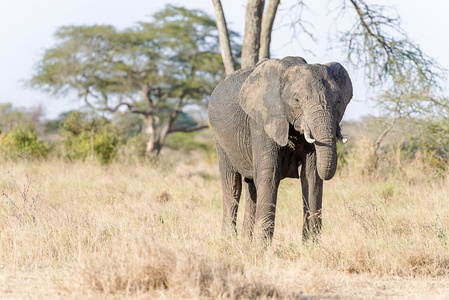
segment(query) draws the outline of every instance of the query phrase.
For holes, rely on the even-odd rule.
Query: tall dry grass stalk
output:
[[[33,272],[49,274],[48,286],[55,290],[55,294],[75,297],[131,297],[200,298],[291,298],[314,295],[319,296],[334,295],[339,282],[336,278],[342,274],[365,274],[371,276],[447,276],[449,272],[449,181],[429,182],[415,167],[414,180],[372,179],[361,176],[359,171],[341,170],[332,181],[325,183],[323,210],[324,225],[322,234],[317,243],[301,243],[302,210],[300,185],[298,180],[286,180],[281,183],[273,244],[265,251],[240,238],[226,238],[221,235],[221,188],[216,165],[202,162],[176,163],[167,168],[164,164],[106,165],[54,162],[7,163],[0,166],[0,190],[17,203],[23,203],[21,188],[32,177],[28,195],[38,194],[34,221],[17,217],[17,210],[3,197],[0,203],[0,262],[3,275]],[[241,212],[238,221],[241,229]],[[18,184],[13,183],[12,173]]]

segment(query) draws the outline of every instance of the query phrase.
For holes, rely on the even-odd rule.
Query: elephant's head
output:
[[[317,167],[319,176],[324,180],[329,180],[334,176],[337,166],[336,137],[340,137],[339,124],[343,116],[345,109],[352,97],[352,83],[346,70],[338,63],[334,62],[326,65],[316,64],[307,64],[301,57],[288,57],[281,60],[277,59],[266,60],[258,65],[244,83],[239,94],[239,102],[243,110],[258,123],[262,125],[268,136],[281,146],[287,145],[290,125],[304,136],[307,141],[315,144],[317,156]]]

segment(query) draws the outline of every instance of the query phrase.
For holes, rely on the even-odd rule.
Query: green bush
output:
[[[346,144],[346,145],[340,142],[337,142],[337,149],[338,165],[340,168],[348,165],[348,155],[350,155],[352,144]]]
[[[207,143],[198,141],[194,138],[197,136],[198,132],[183,133],[184,132],[176,132],[167,136],[165,145],[170,148],[174,150],[180,150],[189,151],[193,150],[200,149],[204,151],[210,151],[212,147]]]
[[[92,155],[102,163],[106,164],[111,162],[116,155],[118,146],[122,144],[123,138],[123,132],[112,124],[109,120],[103,117],[89,117],[88,115],[75,111],[70,113],[61,125],[61,133],[63,137],[62,145],[63,149],[63,157],[70,160],[86,160],[91,159]]]
[[[42,158],[46,158],[50,149],[44,141],[39,141],[38,137],[35,130],[33,126],[28,126],[26,127],[20,126],[12,130],[7,133],[0,133],[0,152],[3,158],[10,159],[16,159],[20,157],[35,158],[39,159]]]

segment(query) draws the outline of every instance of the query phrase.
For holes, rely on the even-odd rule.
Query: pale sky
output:
[[[121,29],[133,26],[140,21],[149,21],[152,14],[161,9],[167,4],[171,4],[203,10],[213,16],[212,0],[101,0],[0,0],[0,103],[12,102],[16,107],[32,107],[40,104],[45,106],[45,118],[55,118],[62,112],[81,107],[83,103],[72,96],[57,99],[45,93],[24,88],[23,81],[31,78],[34,66],[45,50],[54,45],[53,35],[58,27],[65,25],[80,25],[109,24]],[[296,0],[282,0],[279,9],[274,28],[272,46],[272,57],[280,58],[291,55],[302,56],[310,63],[326,63],[332,61],[338,61],[347,66],[344,55],[337,50],[327,51],[328,32],[333,24],[327,8],[335,4],[336,0],[305,1],[310,6],[310,11],[304,11],[303,18],[312,23],[315,28],[310,27],[318,39],[318,43],[314,43],[304,35],[294,35],[288,26],[293,15],[290,7]],[[365,0],[369,3],[394,5],[403,20],[403,27],[413,42],[419,45],[426,54],[435,59],[445,68],[449,70],[449,37],[447,33],[449,26],[449,1],[435,0]],[[369,99],[376,93],[365,88],[363,72],[347,67],[354,85],[354,98],[347,108],[345,120],[352,120],[368,114],[376,114]],[[230,29],[243,33],[246,0],[222,0],[226,16]],[[314,55],[305,52],[302,48],[312,50]],[[348,23],[343,19],[338,22],[342,26]],[[297,43],[296,39],[301,40],[303,48]]]

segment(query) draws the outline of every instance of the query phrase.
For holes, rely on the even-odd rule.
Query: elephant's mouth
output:
[[[297,115],[297,117],[296,115],[293,121],[293,125],[294,129],[300,133],[301,134],[305,133],[304,132],[304,129],[301,123],[301,115]]]
[[[329,144],[323,143],[319,141],[316,141],[311,134],[310,129],[307,127],[304,131],[303,133],[307,142],[317,144],[315,145],[322,146],[332,146]],[[341,128],[339,124],[337,124],[337,126],[336,139],[345,144],[347,143],[348,139],[343,136],[341,132]]]
[[[294,129],[301,134],[304,134],[305,138],[308,143],[314,143],[319,146],[331,146],[326,144],[315,140],[312,135],[311,132],[310,128],[307,124],[303,125],[302,121],[302,115],[298,114],[300,115],[296,115],[292,123]],[[345,144],[347,143],[348,139],[343,136],[341,132],[341,128],[339,124],[337,122],[336,131],[336,139]]]

